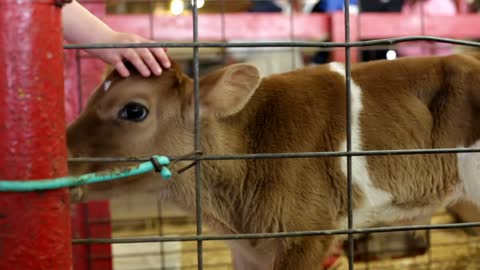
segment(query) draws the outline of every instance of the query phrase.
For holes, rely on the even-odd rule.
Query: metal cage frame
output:
[[[193,31],[193,42],[172,42],[105,44],[89,44],[65,45],[64,49],[111,48],[134,48],[155,47],[178,48],[193,48],[194,107],[194,128],[195,132],[194,151],[201,151],[200,139],[199,96],[199,49],[205,47],[286,47],[345,48],[345,64],[346,100],[347,150],[343,152],[309,152],[287,153],[262,153],[238,155],[205,155],[188,158],[195,162],[196,196],[196,235],[183,236],[134,237],[109,239],[102,238],[73,239],[72,244],[143,243],[181,241],[197,241],[197,269],[202,270],[204,266],[203,259],[203,241],[233,240],[246,239],[274,238],[348,234],[348,255],[349,269],[354,270],[354,234],[403,231],[480,227],[480,222],[458,223],[435,225],[396,226],[359,229],[353,227],[352,186],[352,157],[357,156],[388,155],[409,155],[470,152],[480,152],[477,148],[459,148],[391,150],[352,151],[351,132],[351,49],[357,47],[388,45],[410,41],[429,41],[476,47],[480,47],[480,42],[421,35],[386,39],[350,42],[350,0],[344,0],[344,20],[345,42],[311,42],[299,41],[277,42],[200,42],[198,36],[198,16],[197,0],[193,0],[192,9]],[[283,232],[279,233],[253,233],[222,235],[203,235],[200,195],[202,191],[200,176],[203,160],[261,159],[296,158],[313,158],[316,157],[347,157],[348,229],[340,230]],[[120,158],[116,157],[106,158],[70,158],[68,162],[146,162],[149,158],[138,157]],[[151,14],[150,25],[150,33],[153,33],[153,19]],[[148,0],[152,6],[153,0]],[[222,28],[223,34],[226,29]]]

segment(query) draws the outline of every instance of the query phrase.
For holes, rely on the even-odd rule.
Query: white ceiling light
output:
[[[170,12],[174,15],[180,15],[184,10],[184,5],[183,0],[172,0],[170,3]]]
[[[393,60],[397,58],[397,53],[393,50],[388,50],[386,54],[386,59],[391,60]]]
[[[198,10],[199,9],[203,7],[205,3],[205,0],[198,0],[196,1],[197,5]],[[192,7],[194,4],[194,0],[192,0]]]

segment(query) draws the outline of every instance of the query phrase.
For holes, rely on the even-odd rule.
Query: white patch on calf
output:
[[[466,197],[466,199],[470,200],[476,204],[480,206],[480,153],[470,153],[457,153],[457,165],[459,176],[463,185],[463,191]],[[480,148],[480,141],[478,141],[469,148]]]
[[[427,224],[432,214],[437,209],[435,205],[424,207],[415,207],[407,209],[397,207],[392,204],[393,195],[390,193],[375,187],[372,182],[367,165],[367,160],[365,156],[352,157],[352,182],[358,186],[365,196],[365,200],[362,205],[353,211],[353,227],[364,227],[375,226],[379,224],[396,224],[400,223],[409,224]],[[363,109],[362,96],[362,89],[356,84],[352,77],[351,84],[351,129],[352,151],[362,151],[362,133],[360,121],[360,116]],[[480,201],[480,182],[473,181],[474,176],[480,174],[480,154],[477,154],[475,163],[468,166],[477,168],[474,170],[470,170],[471,174],[466,178],[471,179],[468,184],[471,193],[475,194]],[[343,65],[339,63],[330,63],[331,70],[345,76],[345,70]],[[347,176],[347,166],[346,157],[340,158],[342,172]],[[445,203],[450,202],[460,196],[460,191],[456,191],[445,199]],[[347,216],[340,221],[341,228],[347,229]],[[339,151],[346,151],[346,142],[342,142]],[[470,158],[463,161],[465,166],[473,162]]]
[[[104,90],[105,92],[108,91],[111,85],[111,81],[110,80],[106,80],[108,81],[105,81],[104,86]]]
[[[330,66],[331,71],[338,73],[342,76],[344,77],[346,76],[346,72],[344,64],[343,64],[339,62],[332,62],[329,64]]]
[[[365,200],[364,204],[361,208],[354,211],[354,226],[364,226],[371,222],[375,222],[385,210],[385,207],[391,204],[392,200],[392,194],[384,191],[373,186],[368,169],[366,157],[362,156],[352,157],[352,182],[358,186],[365,195]],[[360,117],[361,112],[363,109],[361,88],[352,79],[351,82],[351,132],[352,151],[361,151],[362,149]],[[333,62],[330,65],[331,70],[338,73],[343,76],[345,76],[345,69],[342,63]],[[347,175],[347,159],[343,157],[341,158],[341,169],[345,176]],[[343,142],[340,147],[339,151],[346,151],[346,142]]]

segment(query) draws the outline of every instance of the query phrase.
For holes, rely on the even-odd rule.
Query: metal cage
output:
[[[199,96],[199,81],[200,67],[199,52],[200,48],[284,48],[288,49],[309,47],[330,50],[337,48],[344,48],[346,71],[345,75],[347,96],[346,104],[347,142],[347,152],[313,152],[291,153],[261,153],[241,155],[207,156],[199,156],[191,159],[195,162],[196,190],[196,206],[195,232],[189,235],[179,236],[131,237],[73,239],[73,245],[86,244],[146,243],[157,243],[195,241],[197,248],[191,252],[197,252],[197,264],[190,267],[204,270],[204,242],[209,241],[247,239],[292,237],[347,234],[348,238],[347,244],[349,269],[354,269],[355,254],[354,243],[354,235],[421,230],[430,235],[432,230],[467,228],[480,226],[480,222],[453,224],[384,227],[380,227],[364,229],[354,228],[352,220],[352,157],[357,156],[388,155],[409,155],[468,152],[479,152],[479,149],[426,149],[404,150],[352,151],[351,140],[351,115],[350,106],[352,50],[368,47],[385,46],[410,41],[428,41],[461,45],[467,46],[480,47],[480,43],[471,41],[422,35],[382,39],[376,39],[351,42],[351,29],[350,0],[344,0],[343,22],[344,42],[320,42],[294,41],[293,26],[290,33],[292,41],[264,42],[226,42],[224,24],[226,20],[222,19],[222,42],[203,42],[199,40],[199,13],[197,7],[198,0],[192,0],[193,35],[192,42],[161,42],[145,44],[95,44],[65,45],[65,49],[106,48],[143,47],[192,48],[193,52],[192,74],[194,79],[195,107],[195,151],[201,151],[200,138],[200,128],[198,104]],[[316,231],[302,231],[273,233],[222,235],[205,235],[202,223],[200,196],[202,189],[200,179],[200,172],[202,168],[202,160],[260,159],[304,158],[327,157],[341,157],[347,157],[347,170],[349,206],[348,217],[348,229],[344,230]],[[132,162],[132,158],[113,158],[72,158],[68,162],[118,162],[125,161]],[[149,23],[150,34],[153,35],[155,22],[151,13]],[[142,158],[133,158],[137,162],[147,160]],[[229,0],[220,1],[223,6]],[[291,24],[294,23],[292,10]],[[155,0],[149,0],[151,6]],[[418,269],[430,268],[422,266]]]

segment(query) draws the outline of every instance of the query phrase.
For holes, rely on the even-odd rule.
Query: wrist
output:
[[[111,43],[116,42],[118,35],[119,37],[119,32],[115,31],[112,29],[108,27],[106,27],[100,31],[92,35],[92,43]]]
[[[68,41],[74,43],[104,43],[108,42],[114,38],[116,34],[111,28],[81,5],[78,2],[74,1],[72,3],[65,6],[62,10],[62,19],[64,38]]]

